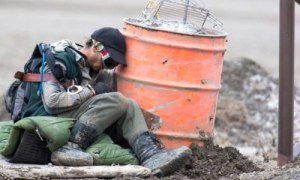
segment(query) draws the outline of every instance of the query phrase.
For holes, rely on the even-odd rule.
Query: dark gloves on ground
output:
[[[97,96],[98,93],[99,94],[112,92],[111,89],[107,84],[103,83],[97,83],[96,85],[92,87],[94,90]]]

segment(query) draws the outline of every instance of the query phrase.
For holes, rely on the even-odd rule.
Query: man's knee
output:
[[[139,104],[133,99],[128,98],[128,100],[127,98],[129,106],[133,106],[137,108],[140,108]]]
[[[119,113],[123,112],[124,113],[126,112],[129,106],[129,99],[128,99],[122,94],[118,92],[112,92],[114,93],[110,93],[106,94],[112,97],[109,98],[112,98],[115,103],[117,110],[118,108]]]
[[[92,106],[103,108],[104,105],[105,107],[106,108],[113,109],[113,112],[120,114],[122,114],[126,112],[129,106],[129,101],[125,96],[118,92],[111,92],[113,93],[108,93],[102,94],[92,97],[93,99],[90,105],[94,105]]]

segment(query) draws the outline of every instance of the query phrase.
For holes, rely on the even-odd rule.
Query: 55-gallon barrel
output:
[[[214,122],[216,112],[218,93],[221,87],[220,83],[221,79],[224,51],[226,51],[226,33],[214,30],[204,29],[205,34],[201,35],[191,35],[168,32],[135,25],[124,19],[124,29],[120,32],[124,35],[126,42],[126,58],[128,66],[120,66],[116,69],[117,81],[117,90],[129,98],[135,99],[143,109],[147,110],[161,116],[164,124],[159,128],[151,129],[162,141],[168,149],[176,148],[182,145],[190,145],[192,141],[201,144],[205,139],[213,137]]]

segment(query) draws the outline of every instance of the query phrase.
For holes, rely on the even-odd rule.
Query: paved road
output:
[[[34,45],[39,42],[51,43],[59,40],[65,38],[71,39],[79,43],[83,44],[85,40],[94,30],[105,26],[122,27],[122,18],[127,17],[136,17],[145,6],[149,0],[111,0],[107,1],[91,0],[45,0],[41,1],[35,0],[0,0],[0,65],[1,69],[0,74],[0,93],[3,93],[5,89],[13,80],[13,75],[15,71],[22,70],[24,64],[29,58]],[[278,53],[279,40],[278,36],[279,32],[278,28],[279,24],[279,0],[203,0],[207,8],[217,17],[225,23],[225,29],[229,34],[228,50],[225,57],[233,59],[240,57],[246,57],[251,58],[261,64],[271,73],[275,76],[278,76]],[[300,6],[296,7],[296,48],[300,49]],[[300,67],[300,50],[296,54],[296,83],[300,85]]]

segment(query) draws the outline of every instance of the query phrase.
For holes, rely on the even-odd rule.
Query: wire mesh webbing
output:
[[[195,0],[150,0],[149,4],[147,6],[143,11],[138,18],[140,20],[145,20],[145,19],[149,20],[156,19],[164,21],[180,23],[187,24],[192,24],[197,27],[202,28],[207,19],[210,22],[215,26],[218,25],[222,26],[224,24],[221,22],[216,18],[211,15],[208,10],[205,9],[194,1]]]
[[[175,3],[171,1],[166,1],[166,0],[161,3],[161,4],[156,14],[155,18],[160,19],[166,21],[173,21],[183,23],[190,23],[202,27],[207,17],[208,13],[208,11],[202,8],[194,7],[186,4],[180,3]]]

